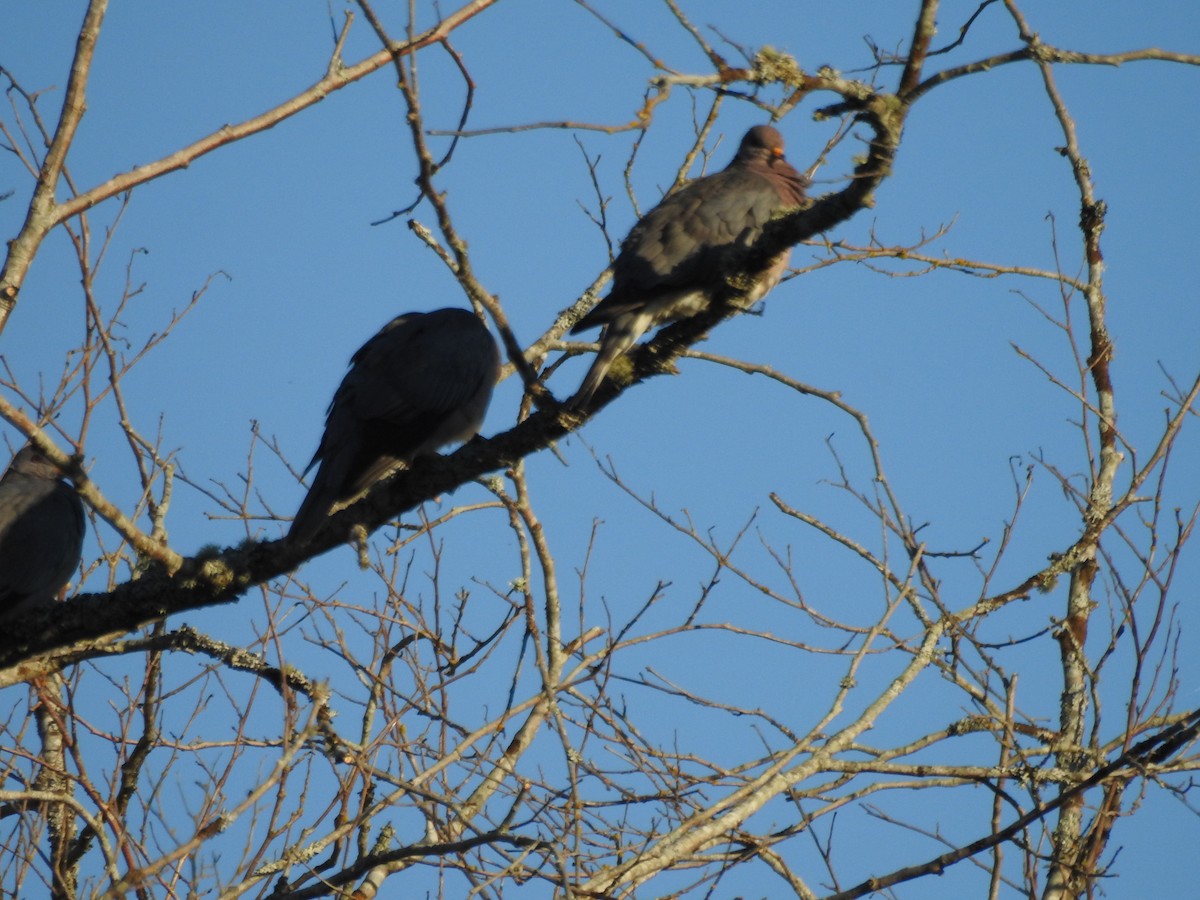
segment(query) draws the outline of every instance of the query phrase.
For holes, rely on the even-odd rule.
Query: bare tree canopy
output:
[[[1128,7],[1071,0],[842,4],[652,0],[264,3],[77,2],[0,9],[0,228],[0,414],[10,452],[29,442],[72,485],[55,493],[88,520],[80,564],[5,624],[0,644],[0,895],[19,897],[935,897],[1190,896],[1200,750],[1196,520],[1200,505],[1200,306],[1188,265],[1200,192],[1189,166],[1200,131],[1200,19],[1163,0]],[[381,450],[364,478],[305,474],[305,462],[361,440]],[[408,327],[447,307],[459,322],[426,342]],[[757,162],[730,166],[738,190],[716,190],[746,134]],[[24,494],[0,490],[0,524]],[[663,269],[640,279],[630,260]]]

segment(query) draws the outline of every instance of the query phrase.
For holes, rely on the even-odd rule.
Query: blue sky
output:
[[[393,315],[465,302],[443,265],[399,221],[370,225],[413,201],[415,170],[393,74],[386,68],[291,120],[134,191],[96,281],[104,305],[120,296],[129,259],[139,293],[126,323],[130,343],[140,345],[217,272],[205,297],[175,333],[126,379],[131,411],[143,432],[158,433],[191,480],[235,487],[246,470],[252,421],[300,467],[316,447],[326,406],[352,352]],[[1013,349],[1017,345],[1063,379],[1077,378],[1065,340],[1031,304],[1062,311],[1051,281],[974,278],[950,271],[896,279],[844,263],[790,280],[770,295],[761,314],[726,322],[700,349],[765,364],[841,397],[869,416],[894,488],[932,550],[962,550],[996,537],[1013,510],[1013,475],[1040,456],[1071,474],[1084,468],[1077,404]],[[628,616],[660,581],[672,582],[667,602],[687,606],[712,562],[602,477],[588,453],[611,460],[631,487],[726,542],[756,515],[740,553],[748,568],[771,569],[761,542],[791,547],[808,601],[853,621],[874,621],[880,588],[846,552],[783,519],[767,499],[771,491],[874,547],[879,526],[830,481],[839,477],[831,445],[860,485],[869,483],[866,449],[851,420],[825,403],[719,367],[683,360],[680,378],[659,378],[631,391],[558,449],[528,460],[537,505],[565,580],[584,563],[594,522],[602,519],[590,564],[588,616]],[[1197,370],[1200,309],[1193,273],[1200,72],[1161,62],[1055,70],[1109,217],[1104,242],[1120,429],[1141,456],[1151,451],[1163,419],[1164,370],[1189,385]],[[68,163],[76,185],[88,187],[284,101],[323,74],[342,7],[284,2],[168,4],[114,2],[99,43],[84,121]],[[926,253],[1052,269],[1054,234],[1067,272],[1078,274],[1077,199],[1049,104],[1032,66],[1007,66],[933,90],[911,114],[895,170],[869,209],[829,236],[850,243],[909,243],[950,225]],[[467,138],[440,182],[482,282],[502,300],[519,339],[531,343],[607,264],[605,241],[581,209],[597,203],[577,139],[596,164],[615,240],[636,220],[621,180],[633,137],[571,128]],[[653,71],[580,6],[504,0],[453,35],[477,86],[470,129],[562,120],[612,125],[630,120]],[[884,48],[902,46],[910,32],[910,3],[777,0],[740,4],[681,1],[692,20],[744,46],[776,45],[809,70],[826,63],[847,74],[870,64],[864,34]],[[0,342],[0,354],[23,386],[54,381],[81,332],[79,272],[62,233],[47,239]],[[1200,13],[1185,0],[1151,0],[1137,8],[1075,0],[1032,0],[1021,7],[1045,41],[1098,54],[1154,45],[1185,52],[1200,48]],[[716,637],[643,662],[746,704],[783,708],[803,722],[835,686],[841,664],[820,660],[797,673],[794,654],[728,663],[712,684],[709,659],[729,659]],[[46,90],[44,115],[56,110],[81,12],[78,4],[0,4],[0,63],[28,90]],[[1171,896],[1191,875],[1163,855],[1195,835],[1195,821],[1158,797],[1154,812],[1119,830],[1121,880]],[[1078,535],[1078,514],[1041,468],[994,588],[1017,582]],[[677,89],[657,113],[631,176],[643,211],[670,182],[710,97]],[[512,540],[496,512],[446,533],[449,572],[488,602],[480,583],[503,585],[514,576]],[[597,0],[595,6],[680,71],[707,72],[705,57],[660,4],[640,0]],[[185,554],[244,538],[246,525],[221,519],[204,493],[180,486],[168,523],[173,547]],[[110,415],[97,424],[86,448],[96,482],[119,504],[131,504],[137,484]],[[463,82],[436,49],[419,57],[427,126],[453,129],[462,106]],[[731,578],[714,597],[714,618],[757,622],[799,640],[815,640],[802,616],[787,618]],[[1034,710],[1055,716],[1057,693],[1035,694],[1039,678],[1053,678],[1058,648],[1049,637],[1011,656]],[[810,113],[831,98],[810,99],[782,123],[793,164],[807,168],[833,130]],[[1018,606],[992,625],[995,640],[1036,633],[1062,612],[1062,589]],[[0,228],[8,240],[19,228],[32,182],[10,153],[0,157]],[[271,455],[259,451],[253,486],[279,515],[291,515],[304,492]],[[1012,23],[993,6],[949,64],[1017,47]],[[1191,508],[1200,494],[1195,427],[1175,452],[1167,504]],[[316,586],[371,591],[345,549],[308,563],[300,574]],[[745,127],[763,120],[762,112],[731,101],[722,111],[713,165],[723,166]],[[189,620],[236,641],[262,606],[251,598]],[[938,568],[954,607],[968,604],[980,590],[977,570],[964,560]],[[666,717],[656,725],[735,758],[746,735],[705,739],[703,722]],[[1176,577],[1185,643],[1197,632],[1195,558]],[[511,381],[499,386],[483,433],[512,426],[519,390]],[[817,191],[836,188],[857,148],[843,145],[817,177]],[[360,16],[343,53],[350,63],[374,52],[378,43]],[[977,3],[944,3],[940,41],[949,40]],[[560,398],[574,391],[586,363],[573,360],[548,382]],[[1196,662],[1182,654],[1180,707],[1195,707]],[[925,696],[946,701],[936,720],[962,715],[961,699],[932,682]],[[110,200],[90,213],[94,240],[113,224],[119,204]],[[928,725],[896,709],[880,733]],[[386,20],[401,31],[405,4],[379,4]],[[821,248],[797,247],[792,261],[800,267],[824,256]],[[442,505],[487,499],[469,484]],[[923,860],[931,848],[916,842],[894,864]],[[287,523],[262,521],[250,530],[274,539]],[[978,817],[959,832],[973,838],[986,823]],[[79,410],[66,410],[62,426],[76,428]],[[432,227],[428,206],[413,215]]]

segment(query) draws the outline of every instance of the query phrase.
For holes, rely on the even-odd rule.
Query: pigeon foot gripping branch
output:
[[[803,203],[809,179],[785,161],[783,136],[775,127],[760,125],[747,131],[731,163],[724,170],[696,180],[669,195],[637,223],[625,239],[613,264],[613,284],[610,293],[571,329],[573,333],[601,325],[600,348],[582,384],[570,403],[578,407],[589,401],[615,360],[651,327],[697,314],[707,308],[715,295],[722,290],[730,262],[730,251],[737,246],[750,247],[775,214]],[[760,300],[777,284],[786,267],[790,250],[773,258],[766,268],[751,273],[746,305]]]
[[[334,506],[352,499],[398,466],[455,441],[470,439],[478,433],[498,378],[500,358],[496,342],[482,321],[466,309],[448,308],[426,313],[409,313],[395,318],[353,355],[350,368],[329,406],[324,434],[308,469],[320,464],[310,489],[295,517],[287,537],[294,543],[307,543],[319,529]]]

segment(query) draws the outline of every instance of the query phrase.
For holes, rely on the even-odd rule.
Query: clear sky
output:
[[[353,351],[393,315],[466,302],[444,267],[399,220],[371,225],[413,202],[415,166],[392,71],[384,69],[297,117],[134,191],[98,273],[96,295],[111,309],[128,279],[143,288],[131,303],[124,333],[137,348],[214,276],[198,308],[125,379],[131,414],[199,488],[241,492],[253,424],[299,468],[316,449],[327,404]],[[1072,476],[1085,469],[1076,402],[1015,348],[1070,385],[1078,384],[1068,342],[1035,306],[1062,314],[1052,281],[976,278],[950,271],[897,279],[849,262],[806,273],[778,287],[761,311],[724,324],[699,349],[764,364],[841,397],[869,417],[894,489],[932,551],[964,550],[998,536],[1013,507],[1013,473],[1034,465],[1034,487],[992,589],[1016,583],[1077,537],[1080,518],[1039,458]],[[876,547],[879,526],[836,486],[835,447],[855,482],[869,490],[869,459],[853,421],[828,404],[704,362],[682,361],[680,377],[655,379],[631,391],[557,449],[529,460],[537,508],[571,589],[598,519],[587,590],[596,624],[629,616],[663,580],[669,602],[690,605],[712,562],[600,474],[589,453],[613,464],[633,489],[725,544],[757,513],[738,559],[776,583],[763,543],[790,548],[808,601],[854,621],[874,621],[880,588],[847,552],[779,516],[769,492]],[[1200,298],[1194,271],[1200,71],[1145,62],[1055,71],[1109,217],[1104,239],[1119,423],[1126,442],[1144,458],[1161,430],[1169,375],[1190,385],[1200,363]],[[913,243],[948,227],[924,252],[1003,265],[1054,268],[1079,274],[1078,201],[1053,113],[1032,65],[1004,66],[932,91],[911,115],[894,174],[878,192],[877,204],[828,236],[852,245]],[[69,173],[81,190],[282,102],[324,74],[343,5],[276,1],[173,3],[121,0],[107,14]],[[532,343],[607,265],[606,243],[585,212],[598,204],[580,146],[596,163],[614,240],[637,219],[621,180],[634,136],[574,128],[491,134],[463,140],[440,182],[483,284],[502,300],[519,339]],[[469,130],[558,121],[612,125],[631,120],[653,70],[578,4],[503,0],[452,37],[476,84]],[[898,49],[910,37],[912,3],[680,0],[680,5],[734,63],[738,46],[785,49],[808,71],[824,65],[870,78],[868,43]],[[0,343],[0,355],[18,385],[54,384],[82,330],[78,267],[61,231],[44,245]],[[1151,46],[1200,51],[1200,8],[1188,0],[1100,4],[1088,0],[1027,0],[1021,7],[1045,42],[1098,54]],[[742,704],[786,711],[803,724],[832,692],[842,667],[823,660],[797,672],[794,656],[728,659],[718,643],[680,642],[677,654],[639,662]],[[44,91],[44,116],[56,115],[82,4],[0,2],[0,64],[28,91]],[[1110,896],[1183,896],[1194,874],[1173,852],[1197,841],[1195,818],[1161,795],[1116,838],[1123,849]],[[642,211],[671,181],[710,95],[677,89],[656,115],[631,175]],[[447,536],[447,571],[485,604],[515,575],[512,538],[498,512]],[[662,4],[648,0],[596,0],[594,5],[678,71],[708,73],[707,60]],[[244,539],[246,524],[228,520],[203,490],[180,485],[168,522],[172,545],[183,554]],[[110,410],[85,446],[96,482],[119,504],[132,504],[137,482]],[[428,127],[454,129],[465,93],[456,68],[436,49],[419,57]],[[731,577],[716,595],[714,618],[752,622],[812,641],[803,616],[786,620]],[[1053,722],[1058,693],[1035,694],[1039,679],[1055,679],[1058,647],[1047,634],[1011,657],[1032,709]],[[260,444],[254,464],[255,509],[291,516],[304,490]],[[812,97],[782,122],[791,162],[808,168],[836,127],[810,114],[833,97]],[[999,7],[988,9],[946,66],[1018,47],[1015,29]],[[0,227],[6,241],[19,230],[32,181],[12,154],[0,158]],[[995,626],[995,641],[1035,634],[1063,612],[1063,589],[1022,604]],[[301,571],[319,592],[375,590],[357,574],[351,550],[333,550]],[[1190,509],[1200,495],[1195,422],[1175,452],[1167,505]],[[744,129],[766,117],[751,105],[727,102],[714,135],[713,167],[724,166]],[[187,620],[237,642],[263,608],[251,598]],[[905,730],[920,695],[945,701],[934,722],[964,715],[963,699],[933,685],[879,724],[879,740]],[[1200,630],[1195,553],[1175,579],[1185,648]],[[660,727],[734,759],[747,735],[704,735],[701,720],[665,719]],[[938,569],[953,607],[968,604],[981,589],[977,568],[964,560]],[[483,434],[511,427],[520,391],[511,379],[498,388]],[[858,147],[845,143],[816,175],[815,193],[839,186]],[[360,16],[343,51],[349,63],[373,53],[378,43]],[[1180,653],[1181,708],[1197,707],[1200,666]],[[950,41],[977,3],[944,3],[940,41]],[[574,359],[548,380],[559,398],[574,391],[586,364]],[[89,214],[97,246],[121,207],[111,200]],[[938,848],[916,842],[872,871],[924,859]],[[947,832],[972,839],[987,822],[949,820]],[[466,485],[442,506],[487,500],[481,487]],[[803,267],[826,257],[818,246],[796,248],[792,262]],[[263,518],[250,531],[275,539],[287,523]],[[399,34],[407,4],[378,4]],[[736,888],[756,897],[775,888],[746,876]],[[78,428],[78,406],[67,406],[62,427]],[[1109,713],[1114,729],[1124,710],[1116,692]],[[1108,612],[1096,616],[1096,640],[1105,640]],[[1071,310],[1086,339],[1078,297]],[[433,227],[427,205],[412,215]]]

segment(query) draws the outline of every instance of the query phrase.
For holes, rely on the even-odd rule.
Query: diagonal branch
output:
[[[885,889],[893,885],[932,873],[941,874],[945,868],[1011,839],[1032,823],[1041,820],[1065,803],[1080,797],[1088,790],[1115,776],[1131,779],[1146,765],[1162,763],[1200,733],[1200,710],[1192,712],[1182,721],[1146,739],[1095,771],[1091,776],[1062,792],[1046,804],[1037,806],[1001,830],[921,864],[904,868],[885,876],[869,879],[853,888],[830,895],[823,900],[853,900]]]
[[[107,0],[91,0],[80,31],[59,122],[40,171],[25,221],[19,234],[9,245],[8,258],[0,278],[0,334],[4,330],[8,317],[15,306],[19,289],[44,237],[59,220],[56,216],[56,191],[65,163],[67,154],[86,108],[85,97],[88,77],[103,17],[107,7]]]

